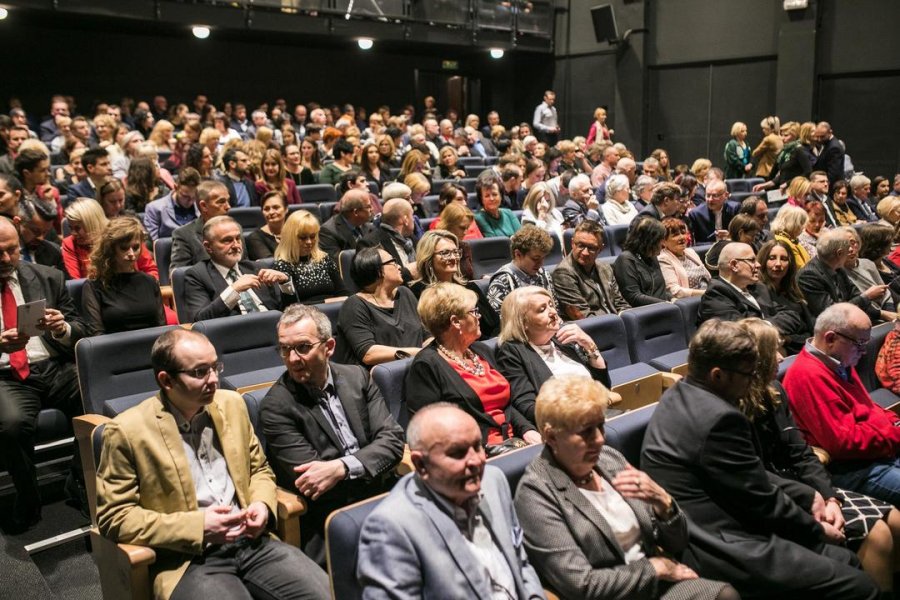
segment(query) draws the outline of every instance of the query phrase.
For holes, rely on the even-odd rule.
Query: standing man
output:
[[[557,110],[555,106],[556,93],[548,89],[544,94],[542,103],[537,106],[534,112],[533,121],[534,133],[538,138],[549,146],[553,146],[557,145],[560,130]]]
[[[834,136],[831,126],[828,122],[823,121],[818,123],[813,135],[817,143],[814,152],[816,156],[813,169],[827,173],[829,184],[833,186],[835,182],[844,178],[844,161],[845,151],[842,143]]]
[[[545,598],[543,588],[533,567],[529,564],[506,477],[497,467],[488,466],[479,428],[474,419],[456,406],[439,402],[417,412],[409,423],[407,435],[415,472],[405,476],[365,521],[361,534],[357,573],[365,598],[395,597],[399,599],[432,598],[514,598],[525,600]]]
[[[336,345],[328,318],[315,307],[295,304],[286,309],[277,326],[278,348],[287,369],[262,400],[260,416],[278,483],[284,488],[296,490],[307,498],[308,510],[301,518],[302,546],[305,552],[320,564],[325,564],[324,527],[327,516],[334,510],[388,490],[396,481],[393,470],[403,457],[404,432],[390,414],[380,391],[363,367],[330,363]]]
[[[160,335],[151,350],[151,362],[160,393],[114,418],[105,428],[97,482],[97,521],[101,534],[117,542],[148,546],[159,551],[151,572],[154,597],[181,600],[204,598],[227,600],[255,597],[303,599],[329,599],[327,575],[298,549],[276,540],[266,529],[277,519],[274,477],[248,417],[244,401],[236,392],[217,389],[222,366],[214,347],[202,333],[177,328]]]

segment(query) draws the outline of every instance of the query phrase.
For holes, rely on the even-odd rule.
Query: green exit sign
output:
[[[458,70],[459,64],[457,60],[442,60],[442,68],[445,70]]]

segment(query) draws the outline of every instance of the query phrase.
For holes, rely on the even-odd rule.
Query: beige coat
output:
[[[768,177],[783,147],[783,141],[777,132],[765,136],[757,147],[752,152],[752,157],[757,161],[756,177]]]

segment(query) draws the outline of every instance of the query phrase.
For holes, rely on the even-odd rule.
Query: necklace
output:
[[[382,305],[376,297],[374,293],[366,292],[366,293],[374,304],[380,308],[387,309],[392,308],[392,305],[388,306]]]
[[[587,486],[592,482],[594,474],[593,469],[588,475],[583,478],[573,478],[573,481],[579,486]]]
[[[480,377],[484,375],[485,371],[483,364],[479,361],[477,356],[471,349],[467,349],[464,353],[462,358],[439,343],[438,350],[446,357],[458,365],[467,372]],[[467,364],[466,360],[471,361],[471,366]]]

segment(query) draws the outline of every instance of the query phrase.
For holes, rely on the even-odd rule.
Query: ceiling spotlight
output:
[[[359,38],[357,41],[359,48],[363,50],[368,50],[373,47],[374,41],[370,38]]]
[[[491,48],[490,51],[490,56],[494,59],[502,59],[505,53],[503,49],[499,48]]]
[[[195,37],[199,39],[207,39],[210,34],[210,28],[206,26],[192,26],[192,32]]]
[[[6,8],[0,7],[0,20],[6,19],[8,16],[8,11]]]

